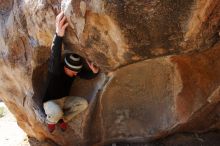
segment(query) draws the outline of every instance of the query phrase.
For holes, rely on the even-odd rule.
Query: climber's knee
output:
[[[79,112],[78,113],[83,111],[88,107],[88,103],[87,100],[81,97],[70,97],[66,99],[64,106],[65,109],[69,109],[74,112],[75,111]]]
[[[83,111],[87,109],[88,105],[88,101],[85,99],[83,97],[80,103],[80,107],[81,111]]]
[[[82,112],[87,109],[88,105],[88,103],[86,99],[82,98],[78,101],[78,106],[77,103],[75,109],[76,109],[80,112],[78,113]],[[79,96],[79,98],[80,98],[80,97]]]
[[[61,108],[56,102],[52,101],[48,101],[43,104],[43,105],[45,112],[47,116],[46,118],[46,122],[49,124],[54,124],[58,122],[63,116],[63,112]]]
[[[64,109],[64,121],[67,122],[69,121],[80,113],[84,111],[88,107],[88,103],[86,99],[79,97],[72,97],[68,98],[65,102]]]

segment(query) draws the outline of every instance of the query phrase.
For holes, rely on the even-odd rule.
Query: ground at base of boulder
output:
[[[213,132],[203,133],[205,134],[189,133],[183,133],[175,134],[171,136],[165,138],[155,142],[147,143],[116,143],[106,146],[219,146],[220,144],[220,140],[219,142],[220,136],[220,131],[211,131]]]

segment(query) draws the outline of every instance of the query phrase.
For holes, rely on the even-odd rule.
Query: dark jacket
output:
[[[50,100],[60,99],[61,98],[69,95],[69,93],[73,80],[74,82],[75,77],[70,77],[65,74],[64,69],[64,64],[62,60],[62,52],[61,54],[62,48],[62,37],[55,35],[52,46],[48,69],[48,75],[46,85],[45,93],[43,97],[43,102]],[[89,79],[93,78],[98,74],[94,74],[87,64],[85,60],[82,58],[81,58],[83,62],[83,66],[81,71],[79,72],[77,76],[78,76],[85,79]]]

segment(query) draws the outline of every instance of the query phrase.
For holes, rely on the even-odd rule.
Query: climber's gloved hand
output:
[[[64,12],[62,11],[57,15],[56,20],[56,34],[61,37],[63,37],[65,33],[65,29],[67,28],[68,24],[66,21],[66,16],[64,16]]]

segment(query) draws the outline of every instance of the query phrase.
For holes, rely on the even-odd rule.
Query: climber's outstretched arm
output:
[[[66,21],[66,17],[65,17],[63,12],[62,12],[58,14],[56,18],[56,35],[54,37],[53,42],[51,47],[51,51],[49,63],[49,72],[55,74],[59,73],[61,61],[62,39],[65,33],[66,27],[67,29],[68,23]]]

